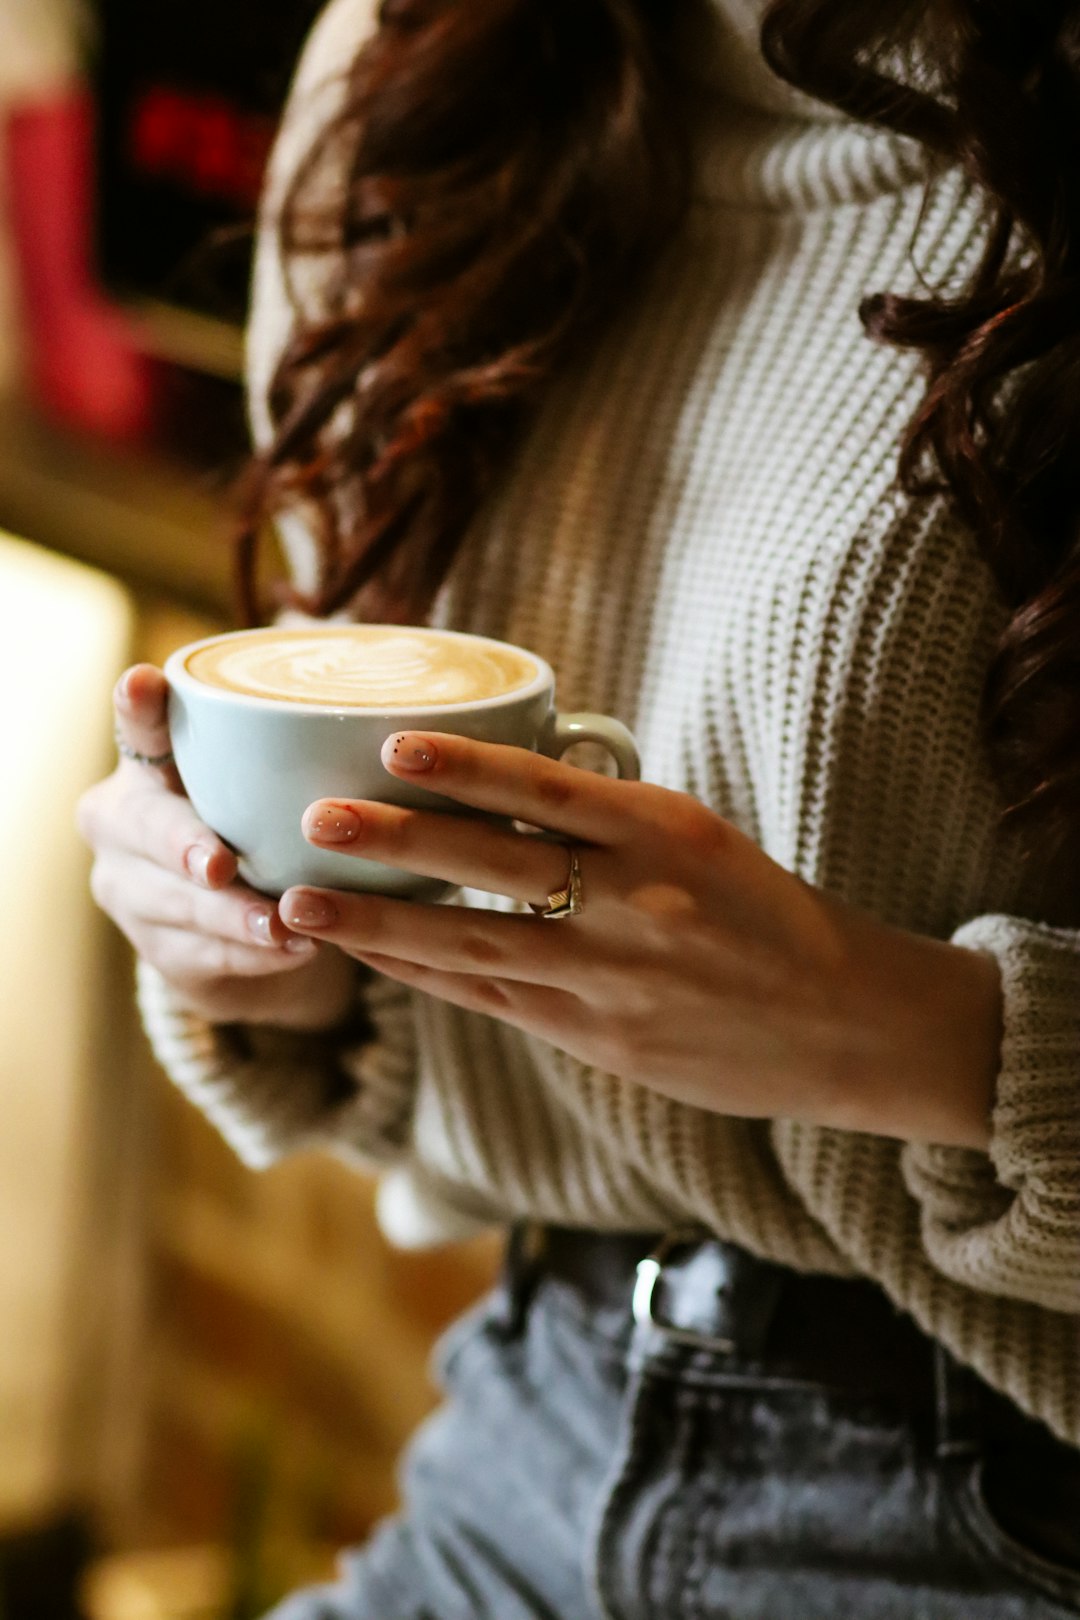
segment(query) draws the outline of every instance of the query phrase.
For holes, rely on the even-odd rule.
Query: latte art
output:
[[[409,627],[341,626],[292,630],[271,629],[231,634],[191,653],[184,666],[195,680],[233,692],[271,700],[329,706],[387,709],[465,704],[508,694],[533,682],[539,667],[525,652],[483,638],[445,634]]]

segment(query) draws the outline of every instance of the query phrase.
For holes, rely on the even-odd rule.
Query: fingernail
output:
[[[193,845],[187,851],[185,857],[185,866],[190,876],[196,881],[205,886],[209,887],[209,865],[214,853],[203,845]]]
[[[358,837],[361,830],[361,819],[350,809],[336,805],[325,805],[313,814],[309,813],[304,819],[304,835],[321,843],[345,843],[353,841]]]
[[[382,750],[383,763],[388,765],[392,763],[401,769],[413,772],[424,772],[432,769],[437,759],[437,751],[427,738],[406,732],[388,739]]]
[[[287,939],[284,943],[283,948],[287,953],[295,955],[311,955],[317,948],[314,939],[294,937]]]
[[[247,923],[249,931],[261,944],[272,946],[276,943],[273,938],[271,913],[254,908],[248,912]]]
[[[330,926],[337,920],[337,907],[328,897],[313,891],[300,891],[283,901],[280,911],[284,922],[291,928],[319,930]]]

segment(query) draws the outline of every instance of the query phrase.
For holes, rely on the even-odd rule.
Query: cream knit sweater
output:
[[[790,870],[899,926],[996,955],[1004,977],[1005,1033],[990,1152],[910,1145],[784,1121],[745,1122],[694,1110],[595,1069],[509,1027],[383,982],[365,991],[377,1038],[364,1045],[209,1027],[181,1011],[152,969],[139,972],[143,1014],[160,1062],[253,1167],[300,1148],[328,1148],[381,1171],[380,1219],[393,1241],[419,1245],[522,1215],[613,1230],[698,1221],[755,1252],[806,1270],[865,1274],[960,1358],[1067,1439],[1080,1445],[1080,932],[1047,925],[1049,899],[1022,881],[1015,847],[996,833],[997,796],[978,744],[977,705],[987,658],[1006,613],[972,539],[942,504],[913,506],[893,489],[898,437],[921,391],[911,358],[870,344],[855,314],[863,293],[952,280],[973,261],[980,229],[976,200],[956,173],[940,180],[910,255],[925,179],[923,155],[908,143],[858,126],[781,87],[757,55],[755,0],[712,0],[688,46],[699,163],[693,216],[633,310],[556,388],[499,493],[476,523],[438,611],[438,622],[522,643],[556,666],[561,705],[610,711],[635,729],[647,779],[699,796]],[[306,136],[336,102],[335,76],[371,25],[375,0],[334,0],[311,36],[273,166],[265,224]],[[269,227],[260,242],[249,350],[254,431],[265,435],[264,384],[290,319]],[[311,569],[300,516],[283,526],[298,576]]]

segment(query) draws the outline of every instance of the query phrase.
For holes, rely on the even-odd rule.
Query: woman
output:
[[[288,1620],[554,1616],[1040,1617],[1080,1614],[1080,900],[1075,862],[1079,701],[1070,660],[1079,611],[1076,265],[1080,224],[1080,12],[1076,7],[850,6],[835,0],[741,0],[333,0],[310,40],[271,170],[248,351],[257,454],[241,573],[255,617],[254,524],[274,514],[292,567],[294,612],[449,624],[535,648],[558,669],[561,701],[620,715],[637,733],[646,782],[620,783],[522,753],[426,734],[402,738],[386,769],[423,772],[446,795],[557,831],[571,848],[365,804],[312,805],[306,835],[463,885],[465,910],[291,889],[277,906],[237,884],[231,853],[194,819],[170,764],[160,673],[137,666],[117,691],[120,767],[83,802],[98,897],[140,952],[141,1007],[161,1061],[252,1166],[321,1145],[381,1171],[380,1219],[394,1242],[423,1245],[498,1222],[511,1230],[505,1284],[447,1336],[439,1363],[451,1397],[410,1449],[404,1513],[346,1561],[340,1584],[285,1603]],[[532,914],[565,888],[572,855],[584,902],[559,928]]]

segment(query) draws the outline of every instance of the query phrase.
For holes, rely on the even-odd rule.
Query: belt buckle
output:
[[[632,1315],[635,1323],[660,1334],[669,1342],[693,1348],[728,1354],[734,1353],[737,1347],[734,1341],[728,1338],[678,1327],[657,1315],[654,1304],[655,1293],[666,1263],[674,1250],[688,1245],[699,1244],[711,1235],[699,1228],[679,1228],[665,1235],[652,1253],[637,1263],[635,1283],[632,1298]]]

